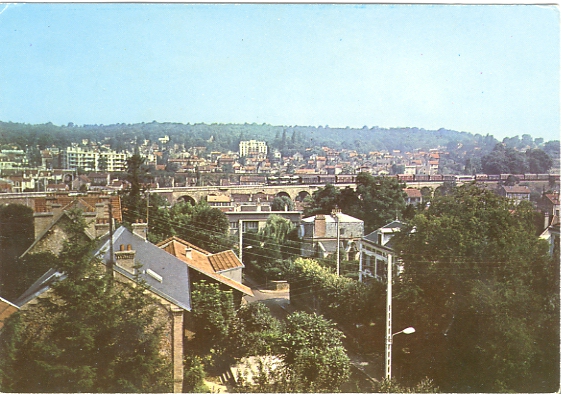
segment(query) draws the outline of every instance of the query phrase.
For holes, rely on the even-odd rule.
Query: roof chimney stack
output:
[[[115,256],[117,265],[122,268],[133,274],[135,273],[135,256],[136,252],[132,249],[132,245],[128,244],[129,245],[120,244],[120,250],[115,252]]]

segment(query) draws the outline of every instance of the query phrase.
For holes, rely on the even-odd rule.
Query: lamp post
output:
[[[401,333],[406,334],[411,334],[415,332],[414,327],[408,327],[395,333],[392,333],[392,260],[392,255],[388,253],[387,270],[387,298],[386,321],[386,338],[385,361],[385,377],[387,381],[391,380],[391,366],[392,350],[393,336]]]
[[[407,327],[407,328],[392,334],[387,338],[386,347],[386,375],[385,377],[387,381],[391,381],[391,356],[392,348],[393,336],[403,333],[404,334],[411,334],[415,332],[415,328],[413,327]]]

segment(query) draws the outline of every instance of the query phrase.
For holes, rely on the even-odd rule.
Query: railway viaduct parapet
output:
[[[294,201],[298,200],[302,201],[306,196],[310,195],[319,188],[326,185],[305,185],[300,184],[296,185],[276,185],[272,186],[266,185],[228,186],[207,186],[181,187],[161,189],[155,189],[150,192],[162,195],[172,204],[182,200],[198,202],[204,199],[208,196],[226,196],[231,197],[235,194],[256,195],[263,194],[279,196],[286,196]],[[337,187],[341,188],[350,187],[355,189],[357,184],[338,184]]]
[[[188,187],[160,188],[151,190],[151,193],[156,193],[167,199],[169,203],[174,204],[179,201],[185,200],[195,203],[204,199],[208,196],[226,196],[231,197],[236,194],[242,194],[255,196],[256,200],[262,194],[281,196],[286,196],[290,198],[294,201],[302,201],[306,196],[311,195],[320,188],[325,186],[325,184],[298,184],[294,185],[250,185],[240,186],[236,185],[232,186],[200,186]],[[53,193],[37,192],[31,192],[27,193],[0,193],[0,205],[15,203],[25,205],[33,208],[35,198],[48,196]],[[433,181],[429,182],[408,182],[407,187],[421,189],[427,187],[433,191],[445,182],[440,181]],[[346,184],[335,184],[335,186],[341,189],[348,187],[356,190],[356,184],[352,183]]]

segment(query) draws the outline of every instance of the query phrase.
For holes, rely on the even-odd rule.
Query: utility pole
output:
[[[109,203],[109,230],[110,236],[109,240],[110,254],[108,263],[106,267],[106,271],[109,278],[113,277],[114,256],[113,243],[113,220],[112,205],[110,200]]]
[[[149,203],[150,197],[150,193],[148,189],[146,192],[147,196],[146,201],[146,210],[147,210],[146,214],[146,218],[147,230],[148,228],[149,214],[149,210],[150,206]]]
[[[387,381],[391,380],[391,369],[392,347],[392,280],[392,255],[388,253],[387,260],[387,297],[386,320],[386,334],[385,365],[385,377]]]
[[[335,219],[336,229],[336,273],[338,277],[340,274],[340,238],[339,223],[339,219],[338,215],[341,211],[336,206],[332,211],[331,216]]]
[[[243,220],[239,219],[238,222],[239,243],[239,258],[241,263],[243,264],[243,233],[242,235],[243,229]]]
[[[363,280],[363,268],[362,249],[362,241],[360,238],[359,243],[359,282],[362,282]]]

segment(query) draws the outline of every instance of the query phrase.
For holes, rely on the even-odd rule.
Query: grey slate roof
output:
[[[386,229],[393,228],[391,229],[395,228],[400,229],[404,226],[402,222],[395,220],[387,224],[380,228],[388,228]]]
[[[365,239],[373,242],[376,243],[378,242],[378,237],[377,230],[374,230],[374,231],[364,236],[363,239]]]
[[[188,266],[176,257],[159,248],[155,245],[132,233],[124,227],[120,227],[113,233],[113,247],[114,251],[118,251],[121,245],[132,245],[132,250],[136,251],[135,262],[141,265],[139,276],[150,286],[150,290],[176,305],[188,311],[191,311],[191,304]],[[109,262],[110,249],[108,235],[106,240],[95,253],[101,255],[104,265]],[[131,279],[135,277],[126,270],[114,264],[114,270]],[[161,282],[146,273],[149,269],[163,278]]]
[[[130,245],[136,252],[136,262],[142,265],[140,277],[150,286],[149,290],[187,311],[191,310],[190,288],[188,266],[179,259],[140,237],[132,233],[124,227],[120,227],[113,235],[114,251],[118,251],[121,244]],[[44,274],[14,302],[19,308],[48,290],[53,283],[58,280],[62,280],[67,276],[54,269],[50,269]],[[94,252],[99,255],[105,265],[109,260],[109,235],[103,238],[102,245]],[[126,270],[114,264],[114,270],[134,281],[134,276]],[[163,278],[161,282],[146,273],[149,268]]]
[[[37,280],[20,296],[13,303],[19,307],[20,307],[39,296],[43,293],[48,290],[53,283],[66,277],[67,276],[60,272],[55,269],[51,268]]]

